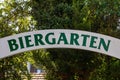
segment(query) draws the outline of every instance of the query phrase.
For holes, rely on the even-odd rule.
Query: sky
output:
[[[1,3],[5,0],[0,0],[0,4]]]
[[[5,0],[0,0],[0,2],[3,2]]]

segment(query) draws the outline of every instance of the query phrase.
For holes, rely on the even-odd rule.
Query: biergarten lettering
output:
[[[115,57],[120,59],[120,49],[119,51],[120,45],[120,40],[116,38],[100,34],[91,32],[84,31],[78,30],[59,29],[58,29],[52,29],[48,30],[41,30],[29,32],[22,33],[6,37],[2,38],[0,38],[0,59],[3,58],[14,55],[20,53],[33,50],[44,48],[44,49],[49,48],[65,48],[80,49],[92,51]]]
[[[10,51],[14,51],[20,49],[27,48],[35,46],[40,46],[48,44],[52,45],[56,44],[60,44],[62,43],[66,45],[71,45],[82,46],[86,46],[84,47],[89,46],[91,48],[101,49],[103,47],[106,52],[108,51],[109,47],[111,41],[109,40],[105,41],[103,38],[99,38],[96,36],[92,36],[83,34],[79,34],[71,33],[70,36],[70,40],[68,40],[65,34],[66,33],[60,33],[59,37],[58,38],[57,40],[54,36],[54,33],[49,33],[44,36],[46,38],[44,39],[43,40],[43,35],[41,34],[36,34],[32,35],[34,38],[33,42],[31,39],[31,35],[29,35],[21,37],[18,38],[18,43],[16,39],[12,39],[8,40],[9,47]],[[87,44],[88,40],[89,39],[90,39],[90,43],[89,41],[90,44]],[[79,39],[82,39],[82,42],[79,42]],[[23,42],[25,39],[25,45]],[[51,40],[50,37],[53,37]],[[98,46],[97,44],[98,42]]]

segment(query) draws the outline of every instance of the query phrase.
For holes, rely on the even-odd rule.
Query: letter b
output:
[[[15,39],[10,39],[12,40],[8,40],[8,44],[9,44],[10,51],[14,51],[18,49],[19,48],[18,44],[17,44]]]

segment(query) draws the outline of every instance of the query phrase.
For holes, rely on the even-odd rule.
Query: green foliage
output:
[[[57,29],[61,28],[66,29],[77,29],[91,31],[109,35],[117,37],[119,37],[119,32],[117,29],[117,20],[119,19],[120,13],[119,8],[120,2],[119,0],[113,1],[115,0],[108,1],[110,0],[41,0],[35,0],[37,1],[31,0],[32,6],[32,14],[34,18],[37,22],[36,27],[37,25],[36,29]],[[36,52],[40,55],[38,57],[37,54],[32,54],[38,58],[35,57],[36,64],[40,63],[41,64],[37,66],[43,66],[47,73],[47,79],[50,80],[88,80],[88,78],[92,80],[107,80],[109,79],[114,80],[118,80],[120,75],[117,71],[119,68],[117,67],[120,67],[119,60],[117,59],[96,53],[88,51],[79,50],[65,49],[47,49],[47,55],[43,52]],[[44,53],[44,58],[43,56]],[[110,77],[109,75],[110,72]]]
[[[47,74],[46,78],[49,80],[60,80],[67,79],[72,80],[77,77],[79,78],[80,77],[84,78],[88,75],[87,74],[89,75],[89,71],[90,73],[95,67],[99,65],[100,63],[101,65],[101,61],[100,59],[96,59],[96,57],[94,60],[95,55],[93,54],[90,55],[91,52],[87,52],[80,50],[64,49],[49,49],[51,50],[47,50],[50,52],[46,52],[45,50],[38,50],[33,52],[33,57],[35,61],[36,66],[38,67],[46,70]],[[99,64],[96,64],[96,62],[99,63]],[[85,67],[82,67],[83,66]],[[85,74],[87,75],[84,75]]]
[[[27,62],[25,61],[28,61],[27,57],[31,56],[29,55],[30,56],[23,54],[22,55],[18,55],[11,57],[0,60],[0,79],[3,80],[20,80],[25,78],[29,80],[30,80],[30,76],[28,72],[27,71],[27,63],[26,65]]]
[[[29,2],[27,1],[9,0],[4,0],[4,2],[0,3],[0,38],[11,35],[19,33],[28,31],[33,30],[33,26],[35,23],[32,18],[30,14],[30,9]],[[27,70],[27,61],[28,61],[32,60],[31,55],[32,57],[32,53],[26,52],[27,53],[22,53],[11,57],[5,58],[0,60],[0,80],[23,80],[23,78],[25,78],[29,80],[31,79],[30,75]],[[5,53],[0,53],[3,54]]]
[[[28,1],[24,0],[5,0],[4,3],[0,3],[0,26],[1,24],[0,31],[0,38],[18,33],[30,31],[38,29],[62,29],[60,28],[67,29],[76,29],[85,30],[89,31],[96,32],[113,36],[120,38],[120,32],[117,28],[117,21],[120,17],[120,13],[119,8],[120,2],[119,0],[113,1],[115,0],[108,1],[110,0],[32,0]],[[23,53],[15,56],[3,59],[0,60],[0,73],[1,77],[0,78],[3,80],[20,80],[24,77],[28,77],[28,80],[30,79],[26,66],[26,61],[30,61],[34,65],[39,68],[45,69],[47,74],[45,79],[52,80],[89,80],[87,79],[94,80],[119,80],[120,76],[120,68],[119,70],[120,64],[120,60],[110,57],[93,52],[81,50],[65,49],[49,49],[45,50],[43,49],[41,50],[37,50],[30,52]],[[33,20],[35,19],[36,21]]]
[[[120,60],[113,58],[112,58],[108,57],[110,58],[106,57],[108,59],[105,59],[105,56],[102,60],[102,65],[98,66],[100,67],[94,70],[96,71],[93,71],[91,75],[90,80],[108,80],[106,79],[113,80],[119,80],[120,78],[120,72],[119,74],[120,70],[119,68],[120,66]],[[107,61],[106,62],[106,60],[107,60]]]

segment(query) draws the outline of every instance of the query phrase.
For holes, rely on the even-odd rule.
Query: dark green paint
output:
[[[57,44],[60,44],[60,42],[64,42],[64,44],[68,44],[68,43],[65,33],[61,33],[59,38]]]
[[[102,45],[104,49],[106,51],[108,51],[111,40],[108,40],[107,45],[102,37],[101,39],[100,37],[100,42],[98,48],[98,49],[102,49],[101,48]]]
[[[90,46],[89,47],[93,48],[97,48],[97,46],[95,46],[96,42],[96,40],[99,38],[95,36],[91,36]]]
[[[8,40],[9,47],[11,52],[17,50],[19,48],[18,44],[17,44],[15,39],[10,39],[12,40]]]
[[[74,45],[79,45],[78,41],[79,37],[79,35],[74,33],[71,33],[70,43],[71,45],[76,44]]]
[[[35,45],[33,43],[32,45],[31,36],[32,35],[26,35],[28,36],[25,36],[26,47],[31,47]]]
[[[35,34],[34,36],[35,42],[35,46],[44,45],[45,45],[45,44],[42,39],[43,39],[43,38],[42,34]]]
[[[53,35],[54,37],[54,33],[48,33],[45,38],[46,43],[51,44],[56,44],[56,39],[54,38],[53,37],[51,42],[49,39],[51,35],[52,36]]]
[[[20,47],[21,49],[24,48],[24,45],[22,37],[17,38],[19,39]]]
[[[82,46],[86,46],[87,40],[88,37],[89,39],[90,35],[86,35],[82,34],[81,36],[83,37],[83,42]]]

